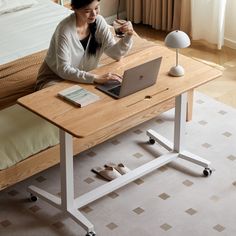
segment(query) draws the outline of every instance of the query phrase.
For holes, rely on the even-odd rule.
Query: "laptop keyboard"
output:
[[[121,86],[116,86],[118,87],[115,87],[109,90],[108,91],[118,96],[119,96],[120,92]]]

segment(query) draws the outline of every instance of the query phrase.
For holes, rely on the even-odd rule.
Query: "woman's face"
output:
[[[78,15],[80,20],[89,24],[95,22],[96,18],[96,17],[99,13],[100,8],[99,1],[95,0],[92,3],[84,7],[79,9],[75,9],[75,13]]]

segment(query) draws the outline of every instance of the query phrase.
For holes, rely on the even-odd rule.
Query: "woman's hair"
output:
[[[87,6],[93,2],[95,0],[71,0],[71,7],[74,9],[79,9]],[[99,0],[98,0],[96,1],[101,1]]]
[[[91,32],[91,37],[90,42],[88,46],[88,53],[91,55],[95,55],[98,48],[99,49],[101,47],[101,43],[98,42],[95,36],[96,31],[97,27],[96,20],[94,21],[96,22],[89,24],[90,34]],[[71,0],[71,5],[72,9],[79,9],[87,6],[93,2],[95,0]],[[100,0],[96,0],[99,1],[100,3]]]

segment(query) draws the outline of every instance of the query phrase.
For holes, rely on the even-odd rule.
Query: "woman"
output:
[[[63,79],[81,83],[97,83],[101,84],[111,80],[120,80],[120,77],[110,72],[103,75],[98,75],[87,72],[98,66],[99,60],[103,53],[105,53],[113,59],[118,60],[128,52],[132,44],[132,40],[133,28],[131,22],[125,22],[120,29],[126,35],[117,42],[116,42],[104,18],[99,13],[99,4],[100,0],[72,0],[71,5],[74,12],[69,16],[60,22],[55,31],[51,40],[49,49],[45,59],[39,71],[35,89],[38,90],[56,83]]]

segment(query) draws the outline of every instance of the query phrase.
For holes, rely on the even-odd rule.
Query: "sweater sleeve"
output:
[[[116,42],[116,41],[111,31],[104,18],[102,18],[101,23],[102,36],[102,40],[104,47],[104,52],[110,57],[116,60],[120,60],[122,56],[126,55],[131,48],[132,46],[132,36],[127,34],[122,38]]]

